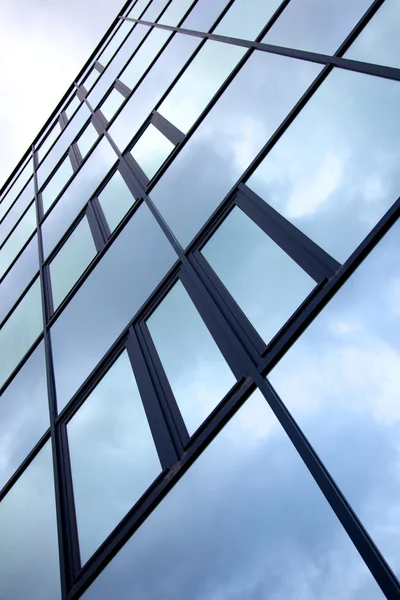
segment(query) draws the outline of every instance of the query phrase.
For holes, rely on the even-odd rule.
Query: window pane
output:
[[[104,189],[98,196],[99,201],[111,231],[112,233],[135,201],[135,199],[129,190],[122,177],[117,170],[109,182]]]
[[[142,14],[149,3],[148,0],[137,0],[130,12],[128,14],[130,18],[139,18]]]
[[[74,178],[42,225],[43,231],[43,238],[45,258],[47,257],[62,236],[75,219],[78,213],[89,200],[101,182],[105,177],[117,159],[117,156],[106,138],[103,138],[94,150],[80,170]]]
[[[124,38],[128,35],[129,31],[133,28],[133,23],[126,21],[124,21],[109,43],[108,45],[100,56],[99,61],[104,67],[107,65],[110,59],[122,42]]]
[[[186,133],[242,57],[248,49],[210,40],[208,40],[188,68],[160,106],[158,110],[161,114],[178,127],[182,132]]]
[[[183,17],[187,11],[193,3],[192,0],[173,0],[167,9],[158,22],[165,25],[176,26]]]
[[[5,323],[0,330],[0,355],[2,359],[0,362],[0,388],[2,385],[42,331],[43,326],[42,315],[41,296],[39,279],[37,279]]]
[[[219,16],[222,11],[228,3],[228,0],[199,0],[191,11],[181,26],[184,28],[200,31],[208,31]]]
[[[347,58],[400,68],[400,39],[398,33],[398,25],[400,18],[400,6],[398,0],[386,0],[371,20],[359,35],[344,56]]]
[[[267,23],[281,3],[281,0],[274,0],[267,2],[264,0],[252,0],[252,3],[247,0],[236,0],[213,32],[215,34],[244,39],[254,40]]]
[[[43,342],[41,342],[0,398],[0,489],[4,486],[49,426],[49,412],[47,394],[44,349]]]
[[[400,571],[398,548],[400,476],[398,467],[400,459],[399,437],[400,433],[399,395],[400,391],[400,323],[399,300],[400,295],[399,240],[400,228],[398,223],[380,243],[270,374],[270,380],[303,430],[397,575]]]
[[[259,392],[255,392],[131,538],[83,596],[83,600],[101,600],[143,598],[150,600],[165,598],[200,600],[207,598],[229,600],[237,599],[310,600],[334,598],[376,600],[384,598],[379,588],[264,399]]]
[[[71,119],[72,116],[75,111],[78,107],[80,103],[80,102],[76,95],[75,95],[70,103],[66,109],[66,112],[65,110],[68,119]]]
[[[58,121],[57,121],[54,126],[53,128],[40,147],[38,151],[39,160],[42,160],[45,155],[58,136],[61,132],[61,129]]]
[[[48,183],[42,192],[43,211],[45,213],[52,204],[73,174],[73,171],[69,157],[67,155],[66,157]]]
[[[174,146],[157,128],[150,124],[133,148],[131,152],[132,155],[139,164],[149,179],[151,179],[161,166],[174,148]]]
[[[156,20],[160,13],[167,3],[168,0],[153,0],[150,4],[150,6],[148,7],[143,15],[142,19],[148,21],[152,22]]]
[[[151,197],[182,245],[186,246],[219,204],[286,115],[321,69],[318,65],[283,57],[270,55],[255,51],[215,106],[151,192]]]
[[[84,87],[88,92],[97,80],[99,78],[100,74],[100,73],[95,66],[90,73],[83,83]]]
[[[51,332],[59,411],[65,405],[148,297],[176,260],[176,255],[147,207],[143,204],[134,215],[52,327]]]
[[[33,203],[5,243],[0,250],[0,277],[2,276],[15,258],[30,236],[36,228],[36,212],[34,203]]]
[[[25,185],[28,179],[32,174],[33,170],[32,163],[32,158],[29,159],[25,166],[12,185],[4,195],[1,201],[0,206],[0,219],[3,217],[21,191]]]
[[[88,559],[151,484],[161,471],[161,467],[128,356],[125,351],[117,360],[69,423],[67,427],[82,564]]]
[[[1,502],[0,507],[0,554],[2,558],[0,562],[0,576],[2,596],[8,600],[20,600],[27,598],[34,600],[54,600],[61,599],[57,534],[54,493],[53,469],[50,444],[47,443]]]
[[[54,310],[55,310],[76,282],[97,253],[90,228],[86,217],[84,217],[67,240],[50,264],[51,282]]]
[[[325,0],[321,2],[317,0],[292,0],[264,38],[262,42],[322,53],[333,54],[338,48],[371,4],[371,0]]]
[[[19,196],[15,203],[0,225],[0,244],[2,244],[23,213],[34,198],[33,178],[30,181]]]
[[[178,281],[148,320],[147,325],[149,329],[175,397],[190,434],[194,432],[236,382],[234,377],[195,307],[180,281]]]
[[[77,141],[78,145],[82,157],[83,159],[98,139],[99,135],[91,122]]]
[[[342,70],[334,70],[247,182],[253,190],[300,229],[341,262],[345,261],[398,197],[400,188],[400,173],[397,167],[400,156],[398,133],[400,129],[400,114],[398,107],[400,96],[400,84],[396,82]]]
[[[263,338],[267,344],[313,289],[316,283],[249,218],[236,206],[201,251],[223,283]]]
[[[101,105],[100,109],[103,114],[107,120],[107,121],[111,121],[112,118],[124,100],[124,96],[114,88],[107,98],[105,102]]]

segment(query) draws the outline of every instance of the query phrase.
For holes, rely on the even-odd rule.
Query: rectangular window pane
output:
[[[82,158],[85,158],[86,155],[98,139],[99,135],[91,122],[88,126],[84,131],[80,137],[77,142]]]
[[[32,162],[32,158],[31,156],[23,169],[15,181],[3,197],[0,204],[0,219],[3,217],[10,207],[25,185],[28,179],[32,175],[33,169]]]
[[[97,80],[99,78],[100,74],[100,73],[95,66],[90,73],[83,83],[84,87],[88,92]]]
[[[100,204],[112,233],[135,201],[135,199],[118,171],[117,170],[98,197]]]
[[[72,100],[69,104],[65,111],[68,119],[71,119],[72,116],[75,111],[78,107],[80,103],[80,101],[76,95],[75,95]]]
[[[54,308],[55,310],[93,259],[97,252],[86,215],[74,230],[50,264],[51,284]]]
[[[201,251],[223,283],[250,320],[266,343],[268,343],[313,289],[316,283],[250,219],[236,206]]]
[[[124,38],[128,35],[129,31],[133,28],[133,23],[126,21],[124,21],[100,56],[99,61],[104,67],[109,63],[110,59],[122,42]]]
[[[190,434],[196,430],[234,384],[236,380],[182,284],[179,280],[146,322],[149,329],[175,397]]]
[[[173,0],[168,7],[158,22],[161,24],[173,26],[177,26],[180,21],[193,3],[192,0]]]
[[[42,201],[44,214],[48,210],[73,174],[73,171],[70,160],[68,155],[66,157],[52,177],[42,192]]]
[[[107,120],[107,121],[111,121],[111,120],[118,109],[125,99],[123,95],[117,90],[113,89],[103,104],[101,105],[100,109],[102,113]]]
[[[38,154],[39,160],[42,160],[45,155],[58,136],[61,132],[61,129],[58,121],[57,121],[54,126],[53,128],[44,141],[40,147],[38,151]]]
[[[400,113],[398,109],[400,86],[398,82],[338,69],[331,73],[247,182],[254,191],[301,230],[341,262],[345,261],[398,197],[400,188],[400,172],[397,166],[400,159],[400,152],[397,133],[400,128]]]
[[[228,0],[199,0],[186,18],[182,25],[183,29],[184,28],[200,31],[209,31],[222,11],[228,3]]]
[[[152,22],[156,20],[160,13],[167,3],[168,0],[153,0],[150,4],[150,6],[148,7],[143,15],[142,19],[148,21]]]
[[[234,37],[242,39],[254,40],[265,26],[281,3],[281,0],[274,0],[266,2],[263,0],[253,0],[249,3],[248,0],[236,0],[230,8],[216,28],[213,33],[230,37]],[[291,1],[296,3],[296,0]]]
[[[2,244],[25,210],[34,198],[34,190],[33,179],[31,179],[20,195],[11,209],[0,224],[0,244]]]
[[[153,177],[174,148],[174,146],[157,128],[150,124],[131,151],[132,156],[133,156],[150,180]]]
[[[54,489],[53,470],[50,443],[47,443],[0,503],[0,572],[1,590],[3,598],[9,600],[19,600],[25,598],[45,600],[61,600]]]
[[[83,596],[83,600],[110,600],[116,596],[124,600],[135,598],[215,599],[312,600],[334,598],[383,600],[383,595],[365,564],[340,524],[260,392],[255,392],[120,551]]]
[[[67,425],[68,437],[82,564],[88,559],[151,484],[161,471],[161,467],[128,356],[124,351]]]
[[[134,215],[52,327],[51,332],[59,411],[61,410],[82,383],[167,272],[176,260],[176,255],[147,207],[143,204]]]
[[[33,203],[5,243],[0,250],[0,277],[2,276],[15,258],[30,236],[36,228],[36,211],[34,203]]]
[[[44,348],[42,341],[1,396],[0,401],[0,489],[3,487],[45,432],[49,426],[49,411],[47,393]]]

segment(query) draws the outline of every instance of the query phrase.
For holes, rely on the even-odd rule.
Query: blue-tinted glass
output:
[[[200,31],[208,31],[212,26],[222,11],[228,3],[228,0],[199,0],[191,11],[181,26],[184,28]]]
[[[175,261],[176,255],[148,208],[144,204],[137,211],[52,327],[51,332],[59,411],[65,405],[148,297]]]
[[[307,62],[255,52],[244,66],[213,109],[153,189],[150,195],[182,245],[186,246],[225,196],[317,74],[321,67]]]
[[[53,144],[58,136],[61,132],[61,129],[59,124],[57,120],[53,128],[44,141],[40,147],[38,151],[39,160],[42,160],[52,144]]]
[[[122,42],[124,38],[128,35],[134,24],[131,22],[123,21],[121,25],[105,49],[102,53],[99,58],[99,62],[105,67],[108,63],[110,59]]]
[[[92,123],[90,123],[78,140],[77,143],[82,157],[83,159],[98,139],[99,135],[94,127]]]
[[[160,13],[168,2],[168,0],[153,0],[148,7],[143,15],[142,19],[151,22],[156,20]]]
[[[383,594],[337,519],[293,446],[260,393],[256,391],[195,463],[163,500],[83,596],[83,600],[128,600],[132,598],[190,600],[234,600],[238,599],[303,600],[341,599],[350,600],[383,600]]]
[[[3,246],[0,248],[0,277],[2,276],[10,265],[36,228],[36,211],[34,202],[27,211]]]
[[[49,426],[49,413],[47,395],[44,348],[42,341],[0,397],[0,489],[2,488],[44,433]]]
[[[33,179],[31,179],[18,198],[11,209],[3,220],[0,225],[0,244],[2,244],[7,236],[15,225],[27,207],[34,197],[34,192]]]
[[[80,101],[76,95],[75,95],[72,100],[69,104],[65,111],[68,119],[71,119],[72,116],[78,107],[80,103]]]
[[[146,7],[149,3],[149,1],[147,0],[137,0],[134,4],[133,8],[130,10],[128,14],[130,18],[140,18],[143,13]]]
[[[150,124],[143,134],[132,148],[131,153],[149,179],[153,177],[174,148],[174,146],[157,128]]]
[[[1,201],[0,206],[0,219],[2,219],[5,214],[8,210],[25,185],[28,179],[32,174],[33,169],[31,156],[28,161],[19,175],[12,185],[8,189],[4,195]]]
[[[98,196],[99,201],[104,214],[111,231],[113,231],[134,203],[135,199],[128,188],[118,170],[112,177],[103,190]]]
[[[234,37],[243,39],[254,40],[267,23],[281,3],[281,0],[271,0],[267,2],[264,0],[253,0],[249,3],[248,0],[236,0],[216,28],[213,33],[230,37]]]
[[[94,67],[88,76],[83,83],[84,87],[88,92],[100,76],[100,72],[98,71],[96,67]]]
[[[158,22],[165,25],[176,26],[181,20],[187,11],[193,3],[192,0],[173,0],[169,5],[164,14],[160,18]]]
[[[68,181],[73,176],[73,171],[69,156],[66,157],[52,177],[42,192],[43,211],[45,213],[55,200]]]
[[[100,109],[107,121],[111,121],[111,120],[118,109],[125,99],[123,95],[117,90],[113,89],[103,104],[101,105]]]

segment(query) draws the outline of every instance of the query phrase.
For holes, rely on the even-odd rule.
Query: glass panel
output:
[[[238,47],[232,45],[208,40],[188,68],[160,106],[158,111],[183,132],[187,132],[247,50],[246,48]]]
[[[112,118],[124,100],[124,96],[117,90],[113,89],[103,104],[101,105],[100,109],[107,121],[111,121]]]
[[[400,6],[398,0],[386,0],[349,49],[344,55],[347,58],[399,68],[400,68],[400,41],[398,33],[398,25],[400,18]]]
[[[148,67],[167,40],[171,35],[171,31],[155,28],[150,33],[129,64],[119,78],[121,81],[131,89],[133,89]]]
[[[147,207],[143,204],[136,212],[57,320],[51,328],[52,343],[59,410],[61,410],[95,366],[161,280],[176,260],[176,255]]]
[[[161,471],[161,467],[128,356],[125,350],[67,425],[73,482],[82,564],[86,561],[132,507]]]
[[[148,21],[153,22],[156,20],[160,13],[167,3],[168,0],[153,0],[143,15],[142,19]]]
[[[131,152],[132,155],[139,164],[149,179],[151,179],[175,147],[157,128],[150,124],[133,148]]]
[[[75,95],[72,100],[68,106],[65,111],[68,119],[71,119],[72,116],[75,111],[78,107],[80,103],[80,101],[76,95]]]
[[[193,0],[173,0],[167,9],[158,22],[162,24],[173,26],[177,26],[188,10],[193,3]]]
[[[0,322],[2,321],[38,270],[39,266],[38,247],[37,236],[35,235],[24,250],[4,279],[0,284]]]
[[[43,211],[45,213],[55,200],[68,181],[73,176],[73,171],[69,157],[68,155],[66,157],[48,183],[42,192]]]
[[[50,444],[47,443],[1,502],[0,507],[0,557],[0,574],[2,597],[8,600],[20,600],[27,598],[34,600],[57,600],[61,599],[54,491],[53,469]]]
[[[78,213],[88,201],[95,191],[98,186],[105,177],[118,158],[106,138],[103,138],[94,150],[80,170],[76,175],[56,205],[43,223],[43,238],[45,257],[47,257],[62,236],[75,219]]]
[[[36,228],[36,211],[34,203],[33,203],[5,243],[0,250],[0,277],[3,275],[18,253]]]
[[[334,70],[317,91],[282,137],[247,182],[254,191],[316,242],[340,261],[344,262],[399,196],[400,185],[398,132],[400,128],[400,84],[396,82],[341,70]]]
[[[186,246],[220,203],[318,73],[322,67],[307,62],[255,51],[209,114],[150,193],[151,197],[182,245]]]
[[[116,172],[103,190],[98,196],[99,201],[111,231],[112,233],[114,230],[131,207],[135,201],[135,199],[128,188],[119,172],[117,170]]]
[[[83,596],[83,600],[102,600],[140,598],[155,600],[159,598],[231,600],[237,599],[308,600],[342,598],[348,600],[383,600],[382,593],[269,407],[259,392],[255,392],[131,538]]]
[[[274,0],[267,2],[264,0],[252,0],[252,3],[247,0],[236,0],[216,28],[213,33],[230,37],[234,37],[243,39],[254,40],[267,23],[281,3],[281,0]]]
[[[31,179],[18,198],[11,209],[0,224],[0,244],[4,242],[5,239],[17,222],[29,204],[30,204],[34,197],[33,179]]]
[[[182,284],[179,280],[146,322],[151,334],[173,392],[190,434],[194,432],[236,382],[236,380]]]
[[[33,170],[32,163],[32,159],[31,156],[23,169],[14,182],[8,190],[4,195],[0,205],[0,219],[2,219],[5,214],[13,203],[15,199],[25,185],[28,179],[32,174]]]
[[[50,264],[51,282],[54,310],[56,309],[76,282],[95,256],[97,252],[87,218],[85,216],[79,223]]]
[[[97,80],[99,78],[100,74],[100,73],[95,66],[90,73],[83,83],[84,87],[88,92]]]
[[[371,0],[329,0],[291,0],[279,18],[266,35],[262,41],[266,43],[295,48],[322,53],[333,54],[338,48],[371,4]]]
[[[43,160],[42,159],[45,155],[58,136],[61,132],[61,128],[59,123],[57,120],[53,128],[38,150],[38,154],[39,160]]]
[[[400,292],[399,241],[400,227],[398,223],[380,243],[270,374],[270,380],[292,413],[375,541],[397,576],[400,574],[400,561],[398,551],[400,473],[398,468],[400,457],[399,437],[400,433],[399,395],[400,387],[400,317],[399,304]]]
[[[263,338],[268,343],[313,289],[316,283],[249,218],[236,206],[201,251],[223,283]]]
[[[0,331],[0,355],[2,359],[0,363],[0,388],[11,373],[39,335],[43,329],[41,295],[39,278],[37,279],[13,312],[1,328]]]
[[[212,26],[220,14],[227,4],[229,0],[200,0],[194,7],[185,20],[182,25],[183,28],[191,29],[199,31],[208,31]]]
[[[201,40],[195,37],[177,33],[171,40],[148,74],[123,109],[115,122],[110,129],[111,135],[121,150],[130,142],[137,130],[149,115],[162,95],[184,65]]]
[[[92,123],[90,123],[81,136],[78,140],[77,144],[81,153],[82,158],[84,158],[95,143],[99,139],[99,135],[94,127]]]
[[[0,397],[0,489],[3,487],[45,432],[49,425],[49,412],[47,394],[44,347],[42,341]]]
[[[149,4],[149,0],[137,0],[130,12],[128,14],[130,18],[139,18],[143,13],[143,12],[148,4]]]
[[[124,21],[113,37],[108,45],[100,56],[99,61],[104,67],[106,67],[112,56],[133,27],[134,24],[132,22]]]

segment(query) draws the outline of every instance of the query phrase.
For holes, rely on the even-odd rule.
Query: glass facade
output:
[[[7,600],[129,600],[234,600],[239,599],[359,600],[400,599],[400,563],[397,547],[400,524],[399,426],[400,362],[400,222],[400,117],[399,10],[397,0],[270,0],[129,0],[0,192],[0,598]]]

